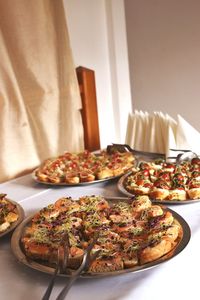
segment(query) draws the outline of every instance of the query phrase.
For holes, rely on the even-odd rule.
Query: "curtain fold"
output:
[[[0,164],[1,168],[0,177],[1,182],[17,176],[34,168],[45,158],[58,155],[65,151],[81,151],[83,147],[83,129],[80,111],[81,107],[81,99],[72,56],[62,0],[5,0],[0,0],[0,107],[1,111],[0,122]]]

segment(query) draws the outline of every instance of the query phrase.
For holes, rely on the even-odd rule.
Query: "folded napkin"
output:
[[[146,128],[145,121],[145,114],[141,111],[139,111],[135,110],[134,114],[129,114],[128,121],[128,123],[126,135],[126,141],[128,141],[129,145],[134,145],[135,149],[143,149],[144,147],[144,136]]]
[[[125,142],[130,145],[133,149],[144,151],[161,153],[165,153],[166,143],[166,136],[168,131],[166,125],[166,117],[163,113],[159,112],[155,112],[152,114],[147,113],[149,112],[144,112],[136,110],[133,114],[129,114],[128,121],[126,136]]]
[[[182,117],[179,114],[178,117],[178,121],[176,135],[176,139],[177,149],[187,149],[192,151],[199,155],[200,155],[200,133],[190,124]]]
[[[168,115],[161,112],[154,112],[151,114],[145,111],[146,112],[136,110],[133,114],[129,114],[125,143],[130,145],[133,149],[143,151],[154,152],[161,153],[166,155],[166,157],[172,156],[176,156],[179,152],[174,152],[169,149],[181,149],[190,150],[200,155],[200,133],[180,115],[177,115],[177,120]]]

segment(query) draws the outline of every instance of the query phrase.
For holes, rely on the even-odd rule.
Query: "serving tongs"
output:
[[[59,273],[64,273],[66,269],[68,263],[69,253],[69,238],[68,233],[64,233],[64,234],[60,243],[57,250],[57,256],[56,267],[45,293],[42,298],[42,300],[49,300],[51,293],[55,283],[56,278]]]
[[[107,148],[107,152],[111,154],[117,152],[115,151],[122,152],[131,152],[135,155],[141,157],[146,157],[150,159],[167,159],[165,160],[171,159],[176,160],[177,165],[183,161],[190,161],[194,158],[199,158],[199,156],[194,152],[188,149],[170,149],[170,151],[178,152],[180,153],[175,156],[166,157],[165,154],[162,153],[148,152],[132,149],[128,144],[119,144],[113,143],[112,145],[108,145]]]
[[[69,269],[67,265],[68,265],[69,255],[69,247],[70,247],[68,234],[65,234],[61,243],[58,248],[57,257],[57,265],[56,267],[53,275],[45,293],[43,297],[42,296],[42,300],[49,300],[53,288],[58,274],[66,274],[70,276],[71,277],[67,278],[67,282],[57,297],[56,300],[64,300],[68,292],[73,284],[79,277],[81,273],[86,272],[87,272],[91,264],[95,259],[99,253],[100,250],[95,251],[95,253],[91,255],[91,250],[92,250],[98,238],[98,234],[96,234],[94,238],[86,249],[85,249],[83,257],[81,264],[78,269],[74,270]],[[63,248],[64,252],[60,251],[61,247]]]
[[[170,149],[170,151],[178,152],[182,152],[178,154],[179,155],[167,157],[167,159],[172,159],[176,160],[176,163],[179,164],[184,161],[190,161],[194,158],[199,158],[199,156],[194,152],[190,150],[184,149]]]
[[[56,300],[64,300],[66,296],[74,282],[78,279],[81,273],[87,272],[91,264],[95,259],[99,253],[101,251],[99,250],[95,251],[95,253],[93,254],[91,254],[91,250],[92,250],[98,238],[98,234],[97,234],[89,245],[84,252],[83,259],[81,264],[77,270],[73,271],[70,273],[70,277],[66,284],[61,291],[57,297]]]
[[[165,159],[165,154],[161,153],[149,152],[144,151],[136,150],[132,148],[127,144],[119,144],[113,143],[112,145],[108,145],[107,148],[107,152],[111,154],[112,153],[117,152],[115,151],[122,152],[131,152],[135,155],[137,156],[144,157],[142,156],[152,159],[159,159],[157,158]]]

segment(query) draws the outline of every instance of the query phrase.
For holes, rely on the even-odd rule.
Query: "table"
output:
[[[196,202],[191,204],[177,205],[172,205],[169,207],[178,213],[187,221],[190,226],[192,235],[189,243],[184,250],[172,259],[156,267],[137,273],[128,273],[123,275],[97,279],[89,279],[83,278],[78,280],[71,289],[66,299],[75,300],[130,300],[134,299],[141,300],[160,300],[179,299],[184,300],[188,299],[195,300],[200,299],[199,285],[200,255],[200,202]],[[35,183],[30,174],[25,176],[0,184],[0,193],[6,193],[8,198],[20,203],[25,211],[25,215],[28,216],[42,207],[54,202],[61,196],[70,196],[74,198],[84,195],[89,195],[122,196],[117,187],[117,181],[115,180],[105,183],[75,187],[51,187]],[[0,239],[0,299],[5,300],[36,300],[41,298],[46,288],[50,278],[50,274],[45,274],[20,264],[14,256],[10,248],[11,234]],[[53,291],[51,299],[54,299],[67,278],[58,278],[56,287]]]

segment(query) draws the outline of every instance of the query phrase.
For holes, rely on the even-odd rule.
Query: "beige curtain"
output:
[[[43,159],[60,154],[64,151],[81,151],[83,147],[83,130],[80,112],[81,104],[79,90],[73,63],[62,0],[0,0],[0,108],[1,112],[0,119],[0,182],[20,175],[37,166]]]

